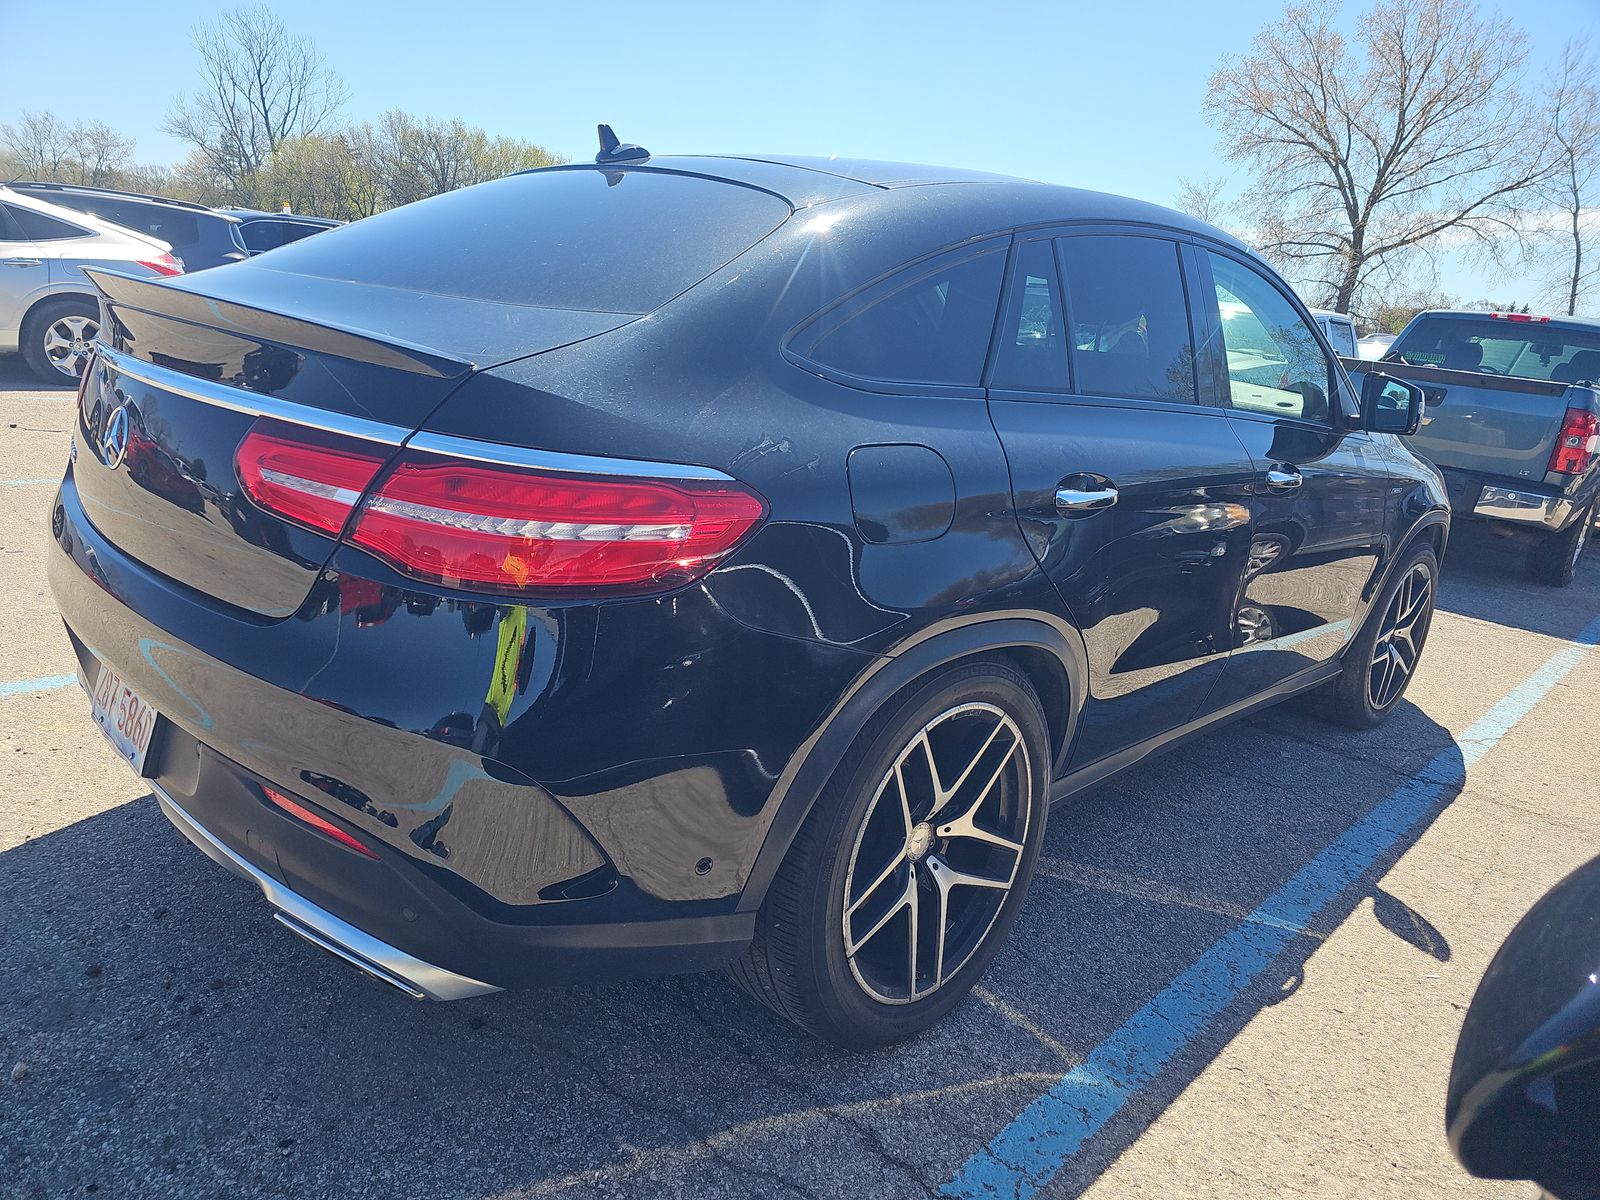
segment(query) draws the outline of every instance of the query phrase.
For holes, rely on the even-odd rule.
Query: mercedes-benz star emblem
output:
[[[124,404],[116,408],[108,418],[101,438],[102,456],[104,462],[110,469],[115,470],[122,464],[127,452],[129,437],[129,421],[128,406]]]

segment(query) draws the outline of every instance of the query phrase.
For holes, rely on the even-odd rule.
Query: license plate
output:
[[[112,669],[102,662],[92,685],[88,687],[93,718],[121,757],[131,765],[136,774],[143,775],[145,764],[158,718],[157,711],[146,702]]]

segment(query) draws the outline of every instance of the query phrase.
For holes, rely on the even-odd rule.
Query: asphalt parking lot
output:
[[[1477,529],[1460,529],[1450,550],[1429,649],[1404,706],[1384,728],[1352,735],[1300,703],[1227,727],[1056,810],[1024,916],[979,994],[925,1039],[871,1056],[833,1051],[794,1031],[714,975],[530,991],[444,1005],[418,1005],[356,974],[273,924],[259,894],[191,849],[93,729],[43,577],[48,505],[68,447],[73,393],[38,389],[12,360],[0,363],[0,1004],[0,1195],[15,1196],[297,1197],[1111,1196],[1532,1197],[1532,1187],[1473,1182],[1452,1164],[1441,1131],[1446,1074],[1463,1011],[1490,956],[1523,911],[1564,873],[1600,852],[1593,737],[1600,718],[1600,553],[1562,593],[1523,580],[1520,552]]]

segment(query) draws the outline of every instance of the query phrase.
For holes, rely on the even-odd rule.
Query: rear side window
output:
[[[240,233],[248,250],[258,253],[279,247],[282,243],[281,232],[277,223],[269,220],[257,220],[244,223],[240,229]]]
[[[6,206],[21,237],[26,240],[43,241],[85,236],[87,231],[80,227],[21,206]]]
[[[1514,321],[1487,317],[1420,317],[1390,349],[1405,363],[1563,383],[1600,379],[1600,331],[1554,328],[1540,321]]]
[[[1069,336],[1077,388],[1082,394],[1197,403],[1190,325],[1176,243],[1155,238],[1115,235],[1089,235],[1063,238],[1058,243],[1065,280]]]
[[[622,313],[649,313],[761,240],[790,216],[790,205],[770,194],[735,184],[648,169],[559,169],[516,175],[435,196],[281,247],[262,268],[503,303]],[[247,244],[258,249],[254,228],[246,227]]]
[[[885,381],[974,386],[979,382],[993,329],[1004,267],[1004,254],[997,249],[923,273],[908,282],[870,295],[850,315],[824,332],[807,352],[807,356],[821,365],[856,376]]]
[[[993,387],[1046,391],[1065,391],[1067,384],[1067,359],[1060,285],[1050,240],[1019,243],[1014,262],[1011,289],[990,381]]]
[[[1319,321],[1325,335],[1336,354],[1347,358],[1356,356],[1356,342],[1353,326],[1344,321],[1324,319]]]

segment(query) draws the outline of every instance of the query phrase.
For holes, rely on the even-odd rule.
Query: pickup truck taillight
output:
[[[1568,408],[1548,467],[1549,471],[1570,474],[1580,474],[1588,470],[1600,448],[1600,417],[1591,411]]]
[[[465,590],[566,595],[634,594],[670,589],[699,578],[736,547],[766,515],[766,502],[734,481],[660,478],[647,474],[607,475],[528,468],[404,450],[380,477],[390,447],[301,429],[268,419],[260,421],[242,441],[237,454],[238,478],[255,505],[284,519],[358,545],[409,577]]]

